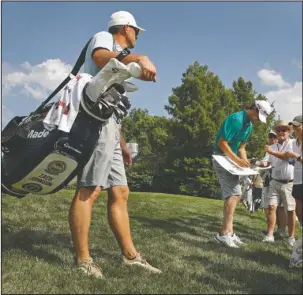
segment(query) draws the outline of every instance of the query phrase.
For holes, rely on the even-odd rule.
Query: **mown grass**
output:
[[[138,250],[145,255],[149,262],[164,271],[159,275],[151,274],[139,269],[134,269],[121,265],[121,255],[115,239],[107,223],[106,210],[106,195],[102,194],[94,208],[90,237],[91,253],[97,263],[102,266],[106,279],[100,280],[84,275],[73,267],[73,252],[68,223],[68,213],[73,191],[65,190],[53,195],[45,196],[36,196],[32,195],[20,200],[6,195],[2,195],[2,293],[27,294],[178,294],[208,293],[233,294],[248,293],[253,294],[302,294],[302,271],[288,269],[290,251],[285,240],[278,240],[273,244],[265,244],[261,242],[265,225],[264,213],[260,211],[254,214],[249,213],[239,205],[235,219],[235,230],[239,236],[245,238],[249,245],[240,249],[230,249],[216,243],[214,237],[220,226],[222,215],[222,201],[174,195],[142,193],[131,193],[129,200],[129,212],[134,242]]]

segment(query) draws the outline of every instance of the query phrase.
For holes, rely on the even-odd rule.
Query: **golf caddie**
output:
[[[265,123],[268,116],[273,110],[270,104],[264,100],[256,100],[252,105],[238,112],[233,113],[226,118],[221,125],[217,133],[214,148],[214,154],[228,157],[241,167],[250,167],[250,163],[247,158],[246,148],[246,144],[252,131],[252,122],[260,122]],[[219,242],[229,247],[235,248],[239,248],[239,245],[244,244],[237,235],[233,232],[233,218],[235,211],[235,209],[241,198],[242,193],[240,183],[240,176],[231,174],[226,170],[213,158],[213,166],[219,181],[224,202],[222,228],[215,238]]]

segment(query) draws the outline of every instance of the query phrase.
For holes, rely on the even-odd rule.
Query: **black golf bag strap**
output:
[[[85,55],[89,44],[92,38],[91,37],[82,50],[72,70],[69,74],[61,83],[49,96],[35,111],[30,114],[31,115],[32,115],[40,111],[56,94],[72,79],[72,77],[77,75],[81,67],[84,63],[85,59]]]

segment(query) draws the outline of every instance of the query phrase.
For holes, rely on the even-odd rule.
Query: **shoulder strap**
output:
[[[69,74],[61,83],[48,97],[35,111],[30,114],[31,115],[32,115],[40,111],[56,94],[72,79],[72,77],[77,75],[81,67],[84,63],[85,59],[85,55],[89,44],[92,38],[90,38],[88,42],[87,42],[85,46],[82,50],[72,70]]]

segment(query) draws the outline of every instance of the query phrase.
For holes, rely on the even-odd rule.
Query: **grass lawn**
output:
[[[90,237],[91,256],[102,266],[106,279],[102,280],[86,276],[73,267],[73,254],[68,222],[68,213],[73,191],[63,190],[56,194],[47,196],[38,196],[32,195],[20,200],[6,195],[2,195],[2,293],[27,294],[159,294],[180,293],[184,294],[201,293],[239,294],[244,293],[257,294],[298,294],[302,292],[302,271],[288,269],[290,252],[285,240],[278,240],[272,244],[261,243],[265,226],[264,212],[259,211],[253,214],[247,212],[242,205],[238,206],[234,223],[236,233],[250,244],[240,249],[227,248],[215,242],[214,237],[220,226],[222,217],[222,201],[182,196],[144,193],[131,193],[128,204],[133,237],[136,247],[147,259],[150,263],[163,271],[161,275],[148,273],[143,270],[122,266],[119,248],[107,223],[106,210],[106,194],[102,194],[94,208]],[[297,227],[297,235],[301,231]]]

